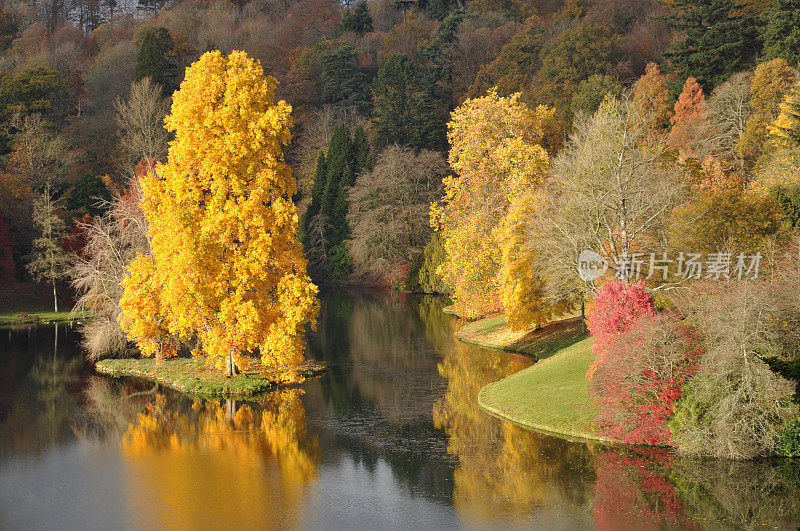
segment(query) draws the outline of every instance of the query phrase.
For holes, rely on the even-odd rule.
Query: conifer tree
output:
[[[352,31],[360,35],[373,31],[373,20],[368,7],[367,1],[363,0],[357,4],[354,10],[347,9],[343,15],[341,25],[343,30],[348,31]]]
[[[768,60],[778,58],[782,58],[792,65],[800,64],[800,0],[772,0],[763,13],[762,18],[764,24],[761,34],[763,45],[763,59]]]
[[[323,56],[320,60],[322,67],[320,78],[320,99],[322,103],[328,104],[341,108],[351,107],[360,113],[365,114],[368,110],[369,106],[368,89],[366,75],[358,68],[356,51],[350,46],[343,46],[335,51]]]
[[[165,51],[154,30],[148,30],[144,35],[140,49],[136,61],[134,73],[134,80],[139,81],[148,76],[153,82],[158,84],[164,90],[166,90],[168,65]]]
[[[670,13],[665,18],[670,28],[681,33],[683,38],[664,54],[679,72],[682,78],[694,76],[707,92],[734,73],[746,69],[750,62],[758,53],[757,27],[756,20],[741,0],[672,0]]]

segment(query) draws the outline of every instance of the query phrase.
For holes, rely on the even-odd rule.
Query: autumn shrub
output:
[[[603,433],[623,441],[642,444],[668,444],[672,438],[667,422],[674,412],[676,401],[680,398],[684,384],[697,370],[701,354],[696,336],[673,314],[664,313],[642,318],[632,324],[628,330],[614,336],[604,349],[604,359],[591,379],[591,391],[599,403],[598,425]]]
[[[441,294],[448,293],[449,289],[444,282],[440,269],[441,264],[446,260],[446,253],[443,238],[439,233],[435,233],[420,254],[411,263],[406,282],[406,287],[409,291],[422,293]]]
[[[735,459],[746,459],[778,452],[782,436],[800,414],[797,404],[793,402],[794,385],[771,369],[763,359],[770,357],[785,357],[784,347],[774,320],[773,306],[767,285],[754,282],[727,283],[696,283],[691,289],[683,290],[675,295],[676,304],[688,323],[696,330],[704,353],[697,373],[686,385],[669,425],[678,450],[683,453]]]
[[[643,282],[633,283],[617,279],[604,283],[594,299],[594,303],[588,319],[588,328],[594,338],[593,349],[595,359],[586,376],[590,379],[607,358],[607,353],[617,335],[628,330],[638,320],[655,314],[653,299]]]

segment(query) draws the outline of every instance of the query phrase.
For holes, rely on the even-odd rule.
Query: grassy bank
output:
[[[591,339],[587,338],[560,350],[552,356],[502,380],[487,385],[479,392],[478,399],[480,406],[490,413],[524,427],[538,431],[574,439],[612,443],[617,441],[597,435],[593,424],[598,411],[597,406],[588,396],[588,381],[585,375],[594,358],[591,349]]]
[[[158,367],[152,357],[142,359],[108,359],[99,361],[95,367],[97,372],[118,377],[123,376],[138,377],[157,382],[196,398],[246,398],[292,382],[292,375],[284,371],[254,371],[241,374],[228,378],[217,371],[209,370],[202,360],[187,358],[175,358],[166,360]],[[307,361],[296,370],[302,380],[320,374],[328,369],[325,364],[313,361]]]
[[[582,330],[581,317],[571,317],[554,321],[539,329],[533,330],[510,331],[505,328],[506,320],[505,315],[498,315],[470,323],[462,327],[456,334],[457,338],[466,343],[487,348],[510,351],[527,355],[541,359],[548,357],[556,352],[585,338],[587,334]]]
[[[69,311],[65,311],[55,312],[51,310],[13,309],[0,309],[0,325],[9,325],[59,323],[85,319],[89,314],[85,312],[80,312],[74,315]]]

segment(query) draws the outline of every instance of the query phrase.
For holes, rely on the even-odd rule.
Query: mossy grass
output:
[[[4,309],[0,311],[0,325],[44,324],[51,323],[59,323],[83,320],[89,317],[89,312],[80,312],[72,313],[70,310],[55,312],[51,310],[15,309],[10,310]]]
[[[160,367],[152,357],[140,359],[107,359],[99,361],[95,367],[97,372],[117,377],[136,377],[157,382],[195,398],[249,398],[278,387],[297,383],[326,371],[328,365],[315,361],[306,361],[298,367],[289,371],[271,371],[262,369],[244,372],[229,378],[220,372],[207,367],[203,359],[185,358],[175,358],[164,360]]]
[[[582,324],[580,316],[567,316],[553,321],[539,328],[519,331],[510,331],[506,329],[506,315],[497,315],[479,320],[465,325],[456,333],[456,337],[465,343],[492,349],[509,351],[543,359],[585,338],[587,334]]]
[[[599,435],[595,427],[595,419],[598,413],[598,405],[589,395],[589,386],[586,373],[594,358],[591,348],[592,342],[590,337],[559,350],[554,354],[530,367],[499,381],[488,384],[479,392],[478,402],[483,409],[494,415],[526,428],[575,440],[620,443],[616,440]]]

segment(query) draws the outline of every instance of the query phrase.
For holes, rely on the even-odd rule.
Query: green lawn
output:
[[[486,385],[479,393],[478,400],[481,407],[495,415],[527,428],[570,438],[608,442],[618,442],[597,435],[593,423],[599,409],[588,397],[588,381],[585,375],[594,358],[591,349],[592,340],[588,338],[560,350],[554,355],[502,380]]]
[[[191,358],[175,358],[166,360],[158,367],[152,357],[142,359],[104,359],[95,365],[97,372],[114,376],[127,376],[138,377],[157,382],[196,398],[217,398],[221,397],[240,398],[252,397],[281,385],[297,382],[289,372],[265,371],[253,371],[227,378],[221,372],[208,369],[203,361]],[[328,368],[325,364],[312,361],[307,361],[296,370],[301,380],[324,372]]]
[[[498,315],[479,320],[465,325],[456,333],[456,337],[463,342],[487,348],[510,351],[527,355],[540,359],[544,359],[564,348],[585,338],[586,334],[581,325],[581,317],[571,315],[554,321],[537,330],[532,330],[512,332],[505,329],[506,316]]]

